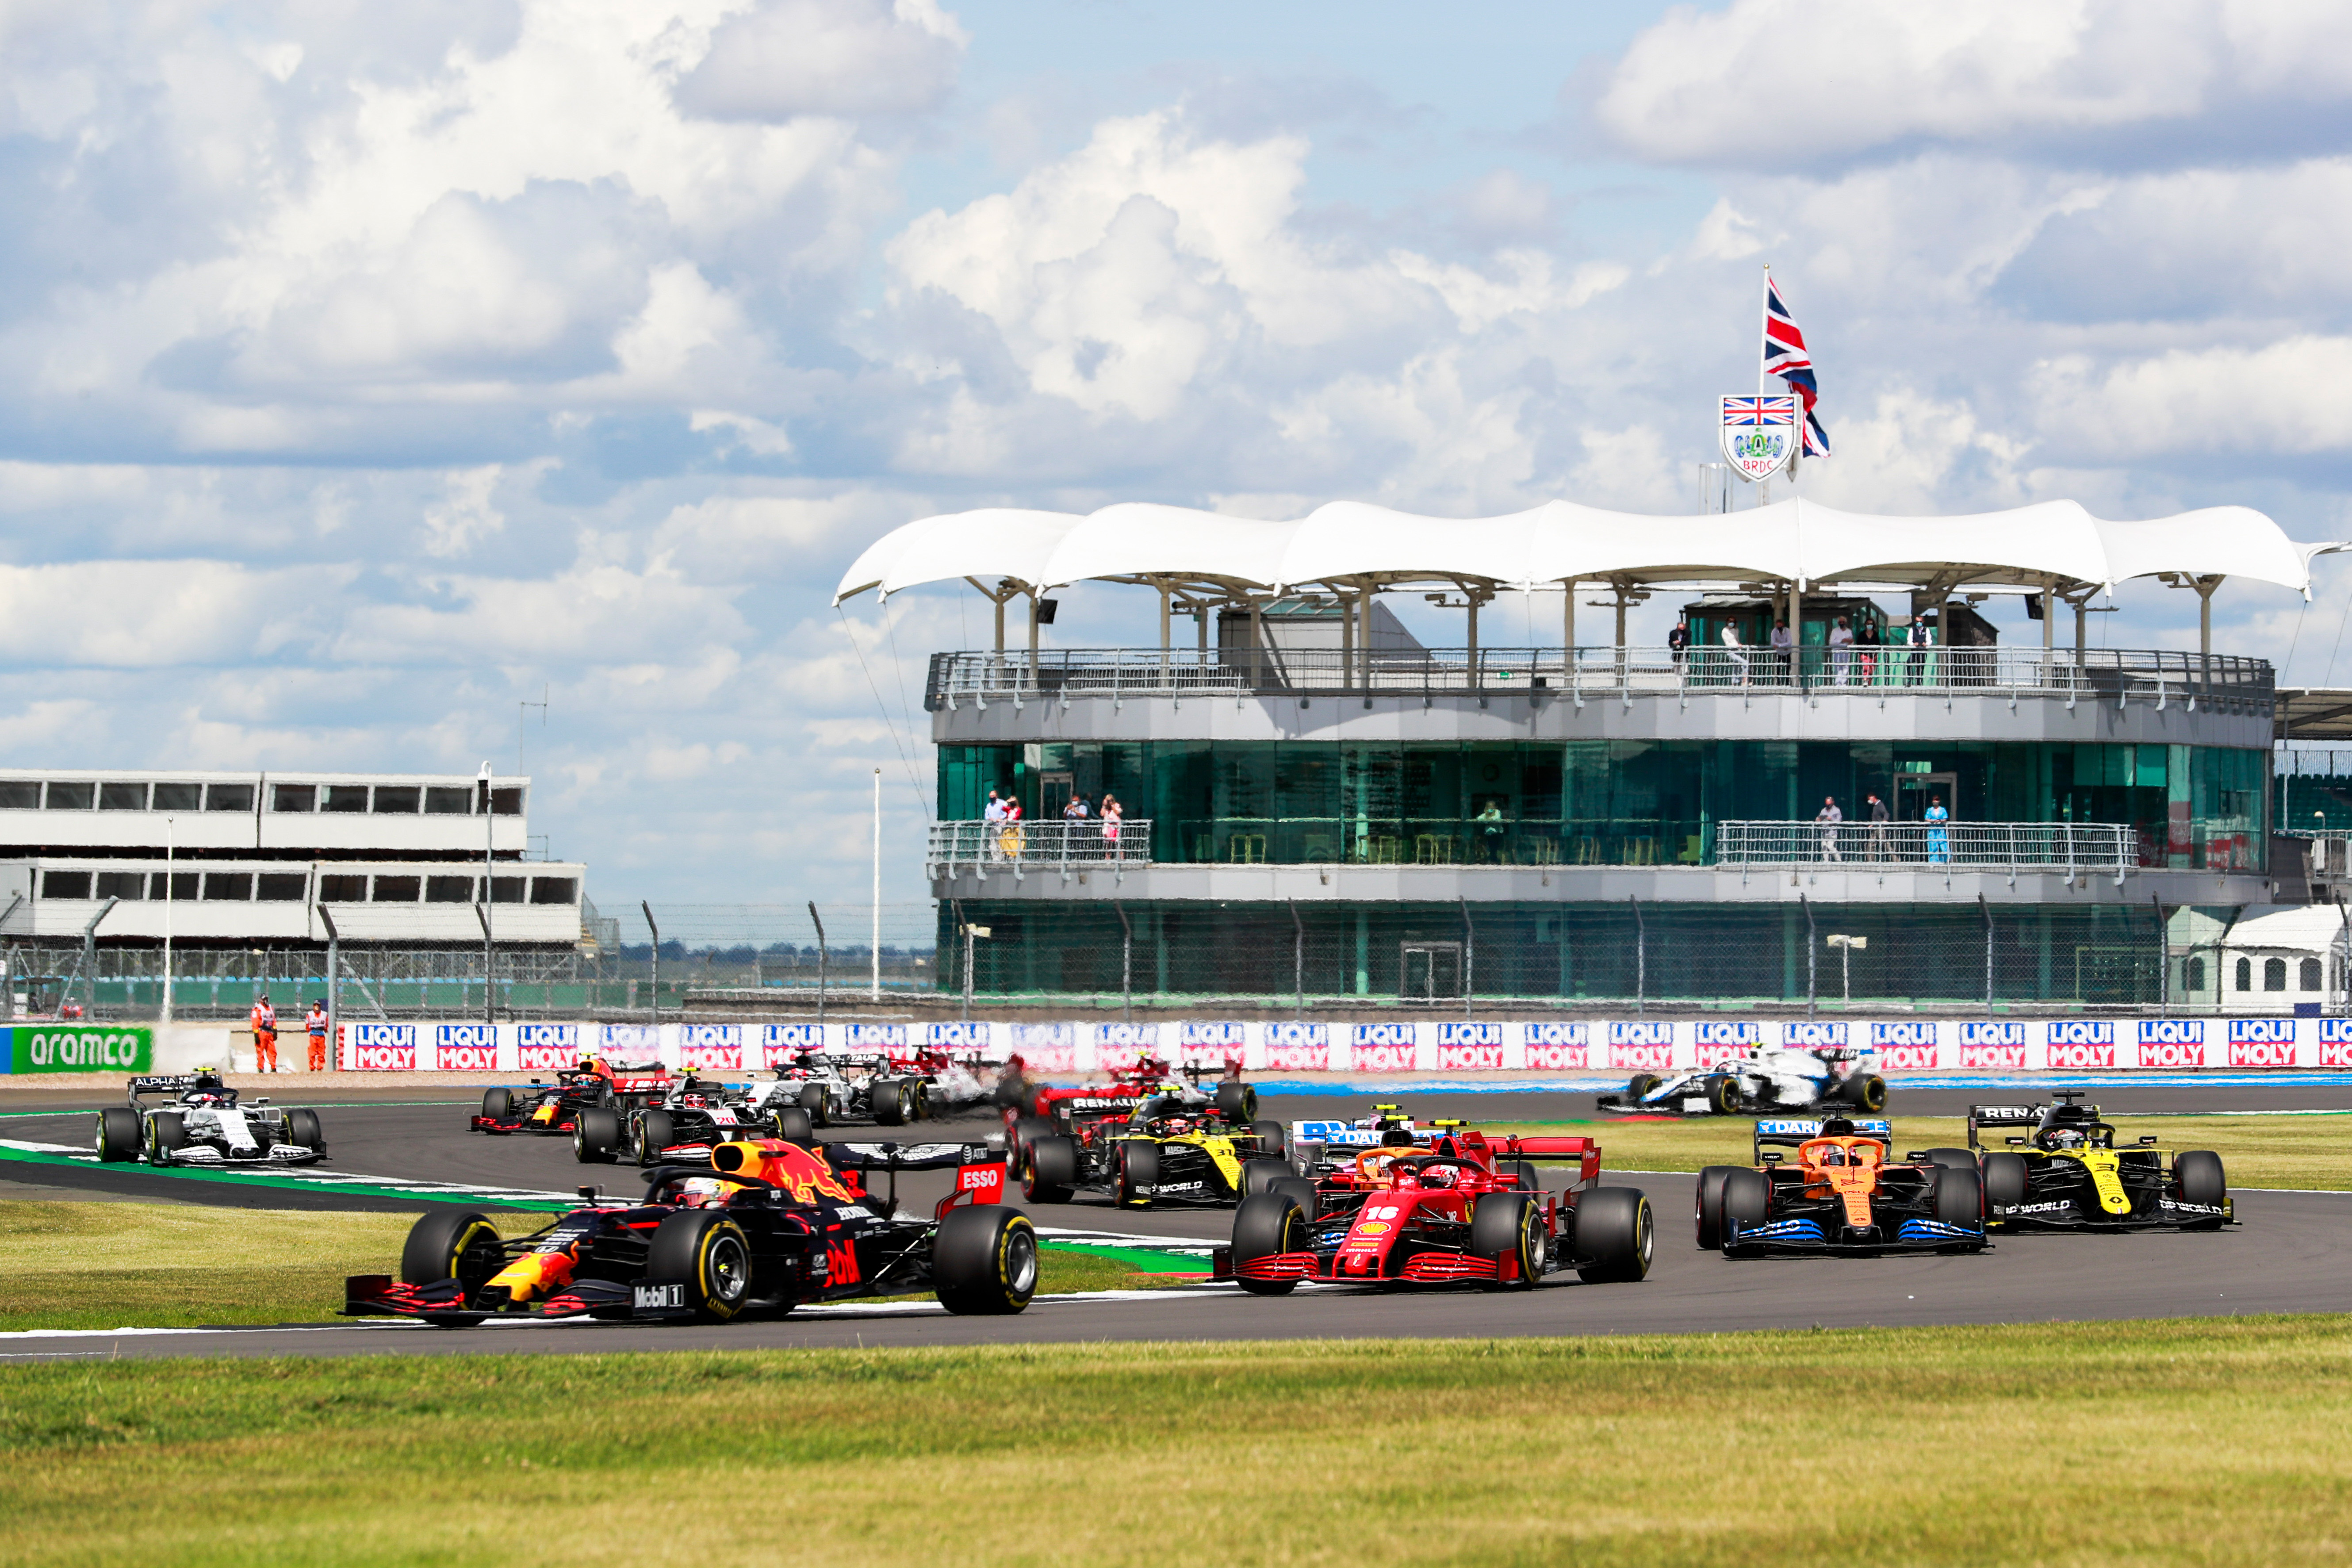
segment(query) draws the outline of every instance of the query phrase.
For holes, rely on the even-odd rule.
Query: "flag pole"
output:
[[[1763,264],[1763,273],[1759,291],[1759,314],[1758,321],[1759,379],[1759,398],[1769,395],[1769,266]],[[1769,506],[1770,476],[1767,476],[1758,483],[1759,509]]]

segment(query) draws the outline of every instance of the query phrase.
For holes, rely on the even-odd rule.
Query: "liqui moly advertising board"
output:
[[[1021,1057],[1030,1072],[1067,1072],[1096,1066],[1091,1047],[1084,1054],[1090,1059],[1081,1062],[1077,1026],[1071,1023],[1015,1023],[1010,1026],[1011,1049]],[[1125,1059],[1109,1061],[1106,1066],[1129,1066],[1134,1059],[1134,1054],[1126,1054]]]
[[[1453,1022],[1437,1025],[1436,1067],[1439,1071],[1501,1071],[1506,1066],[1503,1025],[1499,1023]]]
[[[2352,1018],[2322,1018],[2317,1021],[2317,1065],[2322,1068],[2352,1068]]]
[[[2284,1068],[2297,1066],[2297,1020],[2291,1017],[2238,1018],[2228,1020],[2228,1065],[2234,1068]]]
[[[1958,1067],[1964,1070],[2023,1070],[2029,1066],[2026,1025],[2021,1021],[1962,1021],[1957,1025]]]
[[[1582,1022],[1535,1022],[1524,1026],[1523,1048],[1524,1065],[1529,1069],[1549,1071],[1580,1070],[1587,1067],[1589,1025]]]
[[[1879,1071],[1932,1070],[1942,1065],[1937,1025],[1930,1019],[1869,1023],[1867,1044]]]
[[[372,1071],[410,1071],[418,1068],[416,1041],[418,1027],[415,1024],[377,1022],[341,1025],[343,1037],[341,1056],[347,1070]]]
[[[497,1071],[500,1067],[497,1026],[486,1023],[444,1023],[431,1026],[436,1068],[439,1070]]]
[[[517,1069],[527,1072],[556,1072],[575,1065],[583,1054],[579,1025],[572,1023],[525,1023],[513,1026],[517,1041]]]
[[[733,1072],[744,1068],[741,1025],[689,1024],[678,1026],[677,1066],[689,1072]]]
[[[1417,1026],[1403,1021],[1349,1025],[1349,1040],[1352,1070],[1362,1072],[1407,1072],[1421,1068]]]
[[[2137,1065],[2143,1069],[2183,1070],[2205,1067],[2204,1019],[2141,1019],[2137,1026]]]
[[[755,1047],[759,1066],[772,1068],[790,1064],[803,1051],[822,1051],[824,1045],[824,1026],[814,1023],[760,1026],[757,1030]]]
[[[1321,1072],[1331,1069],[1329,1026],[1321,1023],[1285,1022],[1265,1025],[1263,1059],[1265,1069],[1276,1071]]]
[[[1664,1020],[1612,1021],[1607,1026],[1608,1067],[1612,1069],[1663,1073],[1675,1068],[1675,1028],[1672,1022]]]
[[[1706,1068],[1740,1056],[1763,1043],[1763,1026],[1755,1020],[1700,1020],[1693,1026],[1696,1065]]]
[[[2115,1068],[2117,1065],[2115,1021],[2110,1020],[2072,1019],[2048,1021],[2045,1027],[2045,1064],[2050,1069],[2076,1071]]]

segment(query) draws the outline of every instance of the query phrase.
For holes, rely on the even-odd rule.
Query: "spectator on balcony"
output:
[[[1820,826],[1820,839],[1823,860],[1841,861],[1839,837],[1843,816],[1833,796],[1825,797],[1825,804],[1814,819]]]
[[[1100,805],[1101,832],[1111,858],[1119,858],[1120,830],[1123,820],[1123,809],[1113,795],[1107,792]]]
[[[1790,683],[1796,679],[1795,643],[1785,618],[1777,618],[1769,636],[1770,646],[1775,651],[1774,661],[1780,670],[1780,684]]]
[[[1931,796],[1931,804],[1922,816],[1927,824],[1927,857],[1931,864],[1950,864],[1951,858],[1948,823],[1950,815],[1937,796]]]
[[[1678,684],[1685,679],[1686,656],[1692,638],[1687,615],[1684,614],[1669,633],[1666,640]]]
[[[1854,636],[1846,618],[1841,616],[1836,620],[1828,637],[1832,656],[1833,680],[1835,685],[1842,687],[1850,685]]]
[[[1720,637],[1727,652],[1727,657],[1732,666],[1736,668],[1741,686],[1745,687],[1750,684],[1748,658],[1740,650],[1742,645],[1734,626],[1727,621],[1722,628]]]
[[[988,799],[983,814],[983,820],[992,823],[1001,822],[1004,818],[1005,802],[997,790],[992,789],[989,791]]]
[[[1088,819],[1091,814],[1087,797],[1081,794],[1074,793],[1066,805],[1062,815],[1066,821],[1081,821]]]
[[[1890,813],[1885,802],[1874,792],[1866,796],[1868,819],[1870,823],[1870,855],[1872,859],[1882,862],[1891,859],[1890,831]]]
[[[1007,797],[1003,803],[998,840],[1000,852],[1006,859],[1018,858],[1024,846],[1024,831],[1020,825],[1023,814],[1018,798]]]

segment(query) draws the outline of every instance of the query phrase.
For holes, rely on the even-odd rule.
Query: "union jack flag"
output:
[[[1766,275],[1766,306],[1762,362],[1765,374],[1780,377],[1801,400],[1805,410],[1803,452],[1808,458],[1831,456],[1828,437],[1815,413],[1818,390],[1813,366],[1801,331],[1780,294],[1776,282]]]
[[[1721,399],[1722,423],[1727,426],[1785,426],[1796,423],[1795,406],[1784,396],[1726,396]]]

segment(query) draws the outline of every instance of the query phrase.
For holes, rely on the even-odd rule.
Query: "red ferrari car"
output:
[[[1645,1194],[1636,1188],[1599,1186],[1601,1145],[1585,1137],[1491,1137],[1455,1122],[1439,1121],[1423,1142],[1402,1131],[1396,1142],[1349,1151],[1317,1181],[1289,1176],[1244,1199],[1236,1213],[1230,1249],[1216,1260],[1216,1272],[1255,1294],[1286,1294],[1301,1280],[1390,1285],[1479,1284],[1492,1288],[1528,1289],[1549,1272],[1572,1268],[1586,1281],[1639,1281],[1648,1271],[1654,1251],[1654,1221]],[[1532,1162],[1574,1162],[1577,1173],[1565,1192],[1542,1191]]]

